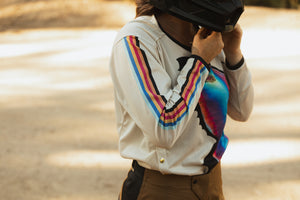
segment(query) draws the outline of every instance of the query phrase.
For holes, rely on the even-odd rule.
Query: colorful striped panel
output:
[[[160,94],[153,77],[151,71],[145,52],[140,48],[138,37],[134,36],[128,36],[124,38],[124,43],[126,47],[128,55],[140,89],[142,93],[145,98],[148,105],[151,109],[159,123],[162,127],[166,129],[175,128],[183,117],[187,114],[189,106],[193,102],[196,91],[200,84],[201,74],[205,69],[204,65],[198,60],[195,60],[194,65],[188,73],[186,82],[184,84],[181,89],[181,98],[176,102],[172,108],[168,109],[165,108],[167,101],[164,96]]]
[[[217,144],[216,145],[213,153],[213,157],[219,161],[221,158],[227,146],[228,139],[223,133],[226,121],[227,115],[227,105],[229,97],[229,87],[225,77],[224,73],[214,68],[212,68],[202,91],[199,103],[204,120],[206,128],[209,134],[217,140]]]

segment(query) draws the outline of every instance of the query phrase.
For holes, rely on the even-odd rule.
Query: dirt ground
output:
[[[121,158],[118,153],[118,137],[115,126],[112,84],[108,69],[109,56],[112,42],[119,28],[134,15],[134,6],[127,2],[86,0],[67,1],[60,0],[60,7],[52,1],[34,0],[30,1],[18,0],[2,0],[0,6],[0,79],[0,200],[110,200],[117,199],[117,195],[128,170],[130,162]],[[300,68],[300,10],[271,9],[248,6],[240,22],[244,29],[244,37],[242,48],[252,74],[255,88],[255,105],[251,118],[245,123],[235,122],[229,119],[225,131],[230,138],[230,144],[222,162],[225,195],[227,200],[300,200],[300,194]]]

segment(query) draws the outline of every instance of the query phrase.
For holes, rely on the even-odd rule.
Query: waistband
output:
[[[139,165],[137,161],[133,160],[132,167],[137,174],[144,177],[144,181],[150,183],[154,185],[162,186],[166,186],[167,185],[171,187],[184,188],[190,188],[192,184],[200,183],[200,182],[204,184],[211,182],[216,182],[214,181],[220,182],[217,180],[221,179],[220,167],[220,163],[216,166],[207,174],[190,176],[186,175],[164,174],[158,171],[145,168]]]

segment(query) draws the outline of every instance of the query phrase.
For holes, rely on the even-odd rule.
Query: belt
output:
[[[186,175],[164,174],[158,171],[145,168],[139,165],[137,161],[133,160],[132,166],[134,173],[143,179],[143,183],[153,188],[152,186],[156,186],[156,188],[172,188],[176,191],[182,191],[182,189],[186,191],[193,191],[193,193],[197,195],[199,199],[210,199],[223,200],[224,198],[222,190],[222,184],[221,171],[220,164],[218,164],[207,174],[190,176]]]
[[[161,185],[165,187],[166,183],[170,186],[184,188],[190,188],[192,183],[198,181],[196,180],[198,177],[202,177],[202,175],[190,176],[184,175],[166,174],[162,174],[162,173],[158,171],[145,168],[139,165],[137,161],[134,160],[132,164],[132,168],[133,168],[135,173],[141,176],[145,176],[144,181],[157,185]]]

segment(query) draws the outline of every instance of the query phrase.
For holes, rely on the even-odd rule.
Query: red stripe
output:
[[[135,54],[137,58],[139,63],[139,67],[141,70],[143,74],[143,79],[145,80],[148,90],[152,95],[156,101],[159,105],[162,110],[164,107],[164,106],[161,102],[161,101],[158,97],[156,93],[157,92],[153,92],[150,85],[149,81],[150,77],[149,79],[148,75],[145,70],[145,67],[142,62],[141,59],[140,52],[139,54],[137,46],[133,43],[133,37],[130,37],[130,41],[133,48],[135,52]]]
[[[199,69],[202,64],[200,61],[196,69],[197,70],[193,70],[193,74],[192,81],[191,81],[189,86],[187,86],[188,88],[186,93],[185,94],[184,98],[187,102],[187,96],[188,96],[190,92],[187,91],[191,91],[193,86],[194,86],[194,84],[197,74],[198,76],[199,70]]]
[[[171,113],[164,113],[163,117],[164,117],[165,120],[173,119],[177,118],[175,117],[178,116],[182,110],[186,108],[186,106],[184,103],[181,107],[175,110]]]
[[[146,63],[146,59],[142,53],[142,50],[135,44],[134,39],[138,40],[135,36],[130,36],[126,38],[128,38],[131,46],[132,52],[136,57],[137,61],[136,65],[140,70],[140,76],[145,84],[146,91],[152,100],[152,101],[156,102],[159,107],[160,107],[162,111],[165,107],[165,103],[160,95],[156,93],[155,86],[151,79],[149,74],[150,72],[147,67],[143,63],[147,64]],[[197,67],[193,69],[192,74],[189,79],[188,83],[190,83],[184,89],[185,93],[182,95],[184,100],[188,102],[188,97],[190,94],[195,83],[196,79],[199,74],[200,69],[203,64],[199,61],[196,63],[198,63]],[[181,116],[180,114],[183,110],[187,108],[186,103],[182,102],[175,108],[174,108],[172,112],[166,113],[165,112],[161,113],[161,117],[160,117],[163,121],[175,119],[173,121],[180,117]]]

